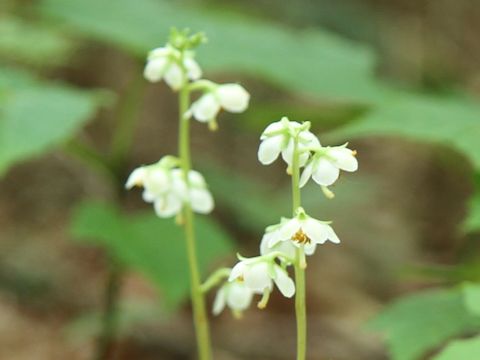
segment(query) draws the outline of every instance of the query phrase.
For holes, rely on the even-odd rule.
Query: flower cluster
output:
[[[295,292],[295,284],[288,274],[288,267],[296,264],[302,269],[306,268],[306,256],[313,255],[317,247],[329,241],[336,244],[341,242],[329,222],[321,221],[309,216],[302,207],[297,207],[292,218],[282,218],[279,223],[267,227],[260,243],[260,256],[249,258],[239,257],[240,261],[229,271],[227,282],[218,290],[213,311],[218,315],[227,305],[236,315],[247,308],[256,294],[263,295],[258,305],[261,309],[266,306],[269,296],[275,285],[285,297],[292,297]],[[290,121],[285,117],[279,121],[270,124],[261,135],[261,142],[258,152],[258,159],[263,164],[271,164],[281,155],[291,173],[291,166],[297,166],[297,175],[300,167],[305,167],[301,178],[298,182],[298,186],[303,186],[311,176],[316,182],[325,187],[332,184],[338,178],[339,170],[355,171],[358,165],[354,152],[344,146],[332,147],[322,147],[317,137],[309,131],[310,122],[301,123]],[[294,165],[294,158],[298,159]]]
[[[324,187],[332,185],[338,178],[341,170],[352,172],[358,170],[358,162],[355,156],[356,152],[347,148],[347,143],[341,146],[327,147],[322,147],[317,137],[309,131],[310,123],[306,122],[302,124],[294,121],[290,121],[285,116],[280,121],[270,124],[264,131],[261,136],[261,143],[258,152],[258,158],[261,163],[267,165],[272,163],[277,159],[280,154],[290,168],[292,165],[292,160],[294,144],[294,139],[298,139],[299,167],[305,167],[300,180],[300,186],[303,187],[311,177],[318,184]]]
[[[208,214],[213,210],[214,206],[213,198],[207,187],[206,183],[203,177],[199,172],[192,170],[189,171],[187,180],[183,175],[183,171],[178,166],[178,159],[171,156],[166,156],[157,163],[140,167],[134,170],[129,177],[126,184],[126,188],[130,189],[135,186],[144,187],[143,198],[146,202],[153,203],[156,214],[160,217],[165,218],[171,217],[179,214],[186,203],[189,203],[192,209],[197,213]]]
[[[165,46],[154,49],[149,53],[144,71],[145,78],[152,82],[158,82],[164,80],[173,90],[178,91],[186,85],[189,91],[202,91],[201,95],[191,106],[185,115],[189,117],[193,117],[200,122],[208,123],[211,129],[216,129],[216,118],[221,109],[234,113],[244,112],[248,107],[250,95],[241,85],[233,83],[229,84],[217,84],[209,80],[201,79],[202,71],[195,59],[193,48],[203,41],[203,37],[199,39],[198,34],[192,37],[174,31],[169,42]]]

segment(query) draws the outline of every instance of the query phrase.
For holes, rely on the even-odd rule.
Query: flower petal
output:
[[[339,169],[333,164],[328,160],[322,157],[316,162],[312,177],[314,181],[321,185],[327,186],[331,185],[338,179],[339,175]]]
[[[284,296],[289,298],[293,296],[295,293],[295,285],[292,279],[288,276],[287,272],[277,265],[274,266],[275,276],[274,281],[276,285],[280,291]]]
[[[182,87],[184,80],[184,75],[183,71],[178,64],[174,63],[172,63],[168,68],[165,73],[165,80],[168,85],[174,90],[178,90]]]
[[[144,76],[148,81],[153,82],[157,82],[161,80],[165,74],[167,70],[169,62],[166,58],[161,57],[147,61],[144,71]]]
[[[142,194],[142,197],[145,202],[151,203],[155,201],[158,196],[150,192],[146,189],[145,188]]]
[[[283,224],[279,231],[279,236],[282,241],[289,240],[290,240],[301,227],[301,225],[300,221],[296,218],[292,218]]]
[[[196,189],[194,188],[190,190],[190,200],[192,209],[197,213],[206,214],[210,213],[214,207],[214,201],[212,196],[210,192],[206,189]]]
[[[292,165],[293,161],[294,141],[292,138],[290,138],[286,147],[283,148],[282,153],[282,157],[285,162],[290,166]]]
[[[323,244],[327,240],[328,234],[328,230],[327,225],[317,220],[312,218],[308,218],[302,222],[302,228],[305,232],[307,236],[311,239],[313,244]]]
[[[317,244],[315,243],[309,243],[311,244],[306,244],[304,245],[304,249],[305,255],[309,255],[307,256],[313,255],[316,249]]]
[[[144,188],[154,195],[159,195],[164,193],[169,190],[170,186],[170,182],[167,173],[163,168],[159,167],[149,168],[145,176],[144,183]]]
[[[229,286],[227,293],[227,301],[226,299],[228,305],[231,309],[239,311],[243,311],[249,307],[252,301],[253,293],[244,283],[236,282],[232,282]]]
[[[258,160],[264,165],[268,165],[274,162],[278,157],[281,151],[281,147],[283,140],[283,135],[277,135],[264,139],[261,143],[259,147],[258,154]]]
[[[200,67],[196,61],[191,57],[186,57],[184,60],[184,65],[187,71],[187,75],[189,79],[194,80],[198,80],[202,75],[202,71]]]
[[[215,118],[220,110],[220,105],[218,101],[212,93],[207,93],[202,96],[196,101],[192,105],[191,107],[194,118],[201,122],[207,122]]]
[[[144,181],[147,171],[145,167],[140,167],[136,169],[129,175],[125,186],[128,190],[135,186],[143,186]]]
[[[214,315],[218,315],[222,312],[225,307],[226,303],[226,287],[224,284],[217,292],[213,305],[213,309],[212,311]]]
[[[310,178],[312,174],[313,166],[313,162],[310,162],[305,168],[302,173],[300,179],[299,184],[300,188],[304,187]]]
[[[336,244],[340,243],[340,240],[333,229],[330,225],[325,225],[327,228],[327,239]]]
[[[270,288],[272,286],[272,282],[269,273],[269,264],[265,262],[260,262],[251,265],[247,267],[246,271],[244,273],[244,277],[245,285],[253,291],[262,293],[266,288]]]
[[[332,148],[328,151],[328,155],[334,159],[336,166],[345,171],[353,172],[358,169],[358,161],[354,155],[353,151],[347,148],[341,147]]]
[[[229,276],[228,281],[232,281],[237,279],[241,277],[243,277],[246,267],[245,263],[242,261],[241,261],[237,263],[232,269]]]
[[[237,84],[227,84],[223,85],[220,85],[216,91],[216,94],[222,107],[226,110],[233,113],[239,113],[245,111],[248,107],[250,96],[248,92],[241,85]]]
[[[263,132],[261,136],[261,138],[262,140],[270,136],[269,135],[269,134],[278,132],[286,129],[285,124],[282,120],[275,122],[268,125]]]
[[[182,208],[182,204],[181,200],[172,194],[168,194],[168,195],[157,198],[154,203],[154,208],[157,215],[162,218],[166,218],[171,217],[178,214]]]
[[[200,172],[193,170],[191,170],[190,169],[188,179],[189,177],[189,184],[190,186],[202,188],[206,186],[206,184],[205,180],[203,176]]]

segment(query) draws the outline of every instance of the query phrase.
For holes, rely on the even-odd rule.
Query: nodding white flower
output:
[[[261,294],[272,291],[274,282],[284,297],[292,297],[295,292],[295,285],[292,279],[289,277],[287,272],[270,258],[260,256],[255,258],[245,259],[239,262],[232,268],[229,279],[230,282],[237,281],[243,282],[252,292]]]
[[[193,52],[189,51],[182,52],[169,45],[154,49],[149,53],[144,71],[144,75],[146,79],[152,82],[157,82],[164,79],[173,90],[179,90],[182,86],[187,78],[191,80],[196,80],[200,78],[202,74],[202,72],[197,62],[195,61]]]
[[[272,252],[272,249],[277,249],[281,252],[285,252],[289,257],[294,251],[291,246],[296,247],[303,247],[306,255],[312,255],[315,251],[317,245],[330,241],[334,243],[341,243],[333,229],[327,222],[323,222],[306,215],[303,209],[299,208],[295,217],[288,219],[283,217],[279,224],[268,227],[262,240],[263,252]],[[287,242],[288,245],[283,245],[283,242]]]
[[[188,176],[188,186],[185,181],[182,170],[178,168],[174,168],[172,163],[165,161],[166,157],[155,164],[140,167],[134,170],[129,177],[126,184],[127,189],[137,186],[144,187],[143,198],[146,202],[153,203],[156,214],[160,217],[165,218],[173,216],[180,213],[185,203],[189,203],[193,210],[198,213],[206,214],[212,211],[214,206],[213,198],[211,194],[208,190],[203,176],[197,171],[191,170]]]
[[[271,164],[277,159],[280,154],[286,163],[291,167],[293,160],[294,142],[295,137],[298,136],[299,166],[304,166],[309,158],[310,154],[309,148],[313,148],[320,147],[320,143],[317,137],[307,129],[310,127],[308,122],[301,124],[294,121],[290,121],[285,116],[279,121],[268,125],[261,135],[261,143],[258,152],[258,158],[261,163],[265,165]]]
[[[246,110],[248,106],[250,97],[249,93],[240,84],[231,84],[217,85],[213,84],[211,89],[208,91],[192,104],[190,111],[193,114],[194,118],[201,122],[209,122],[214,120],[221,109],[234,113],[240,113]]]
[[[355,156],[356,155],[356,151],[347,148],[346,145],[341,146],[321,148],[312,158],[311,160],[305,168],[300,179],[300,187],[303,187],[308,181],[311,176],[315,182],[323,186],[328,186],[333,184],[338,179],[340,170],[351,172],[358,170],[358,162]]]
[[[214,301],[213,308],[213,314],[216,315],[220,314],[227,305],[234,313],[240,313],[245,310],[250,306],[254,293],[251,289],[246,286],[244,282],[240,281],[233,281],[231,282],[226,282],[218,291]]]

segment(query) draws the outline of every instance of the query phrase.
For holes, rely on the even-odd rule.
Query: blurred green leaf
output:
[[[480,359],[480,337],[477,337],[469,339],[452,341],[441,353],[433,358],[433,360],[469,360]]]
[[[476,168],[480,168],[480,144],[478,140],[480,132],[480,105],[464,100],[448,98],[432,97],[402,93],[398,93],[356,121],[336,131],[334,135],[344,138],[383,135],[398,136],[450,146],[464,154],[470,159]]]
[[[26,73],[3,69],[0,75],[0,176],[10,166],[16,162],[35,156],[64,142],[74,135],[77,130],[88,120],[92,118],[101,102],[99,97],[99,93],[82,91],[63,85],[57,84],[55,85],[34,81]]]
[[[463,291],[465,302],[466,307],[468,311],[475,315],[480,316],[480,284],[476,283],[467,283],[463,285]]]
[[[463,230],[467,233],[476,232],[480,231],[480,188],[473,197],[469,201],[468,214],[465,221],[463,225]]]
[[[63,34],[56,30],[18,18],[10,17],[2,17],[0,23],[0,57],[12,61],[29,65],[38,66],[50,66],[62,64],[67,60],[73,49],[72,44]]]
[[[84,203],[75,212],[72,222],[72,232],[75,237],[91,244],[104,246],[122,262],[141,272],[154,283],[163,295],[168,306],[175,306],[189,294],[189,274],[182,228],[178,226],[170,219],[160,219],[154,215],[153,210],[143,214],[129,215],[123,215],[112,205],[93,203]],[[219,227],[216,223],[205,217],[196,217],[196,229],[198,240],[198,251],[200,271],[204,273],[213,260],[221,256],[231,253],[232,249],[232,241],[228,234]]]
[[[41,0],[39,7],[40,12],[47,16],[61,20],[75,30],[101,40],[114,43],[144,59],[149,49],[163,45],[167,38],[170,27],[175,26],[179,28],[188,27],[196,31],[204,31],[209,39],[208,44],[199,49],[199,60],[205,67],[216,71],[229,70],[239,71],[266,79],[289,90],[325,96],[331,98],[368,102],[383,96],[384,89],[375,81],[374,72],[375,58],[369,49],[325,31],[313,30],[298,30],[232,13],[208,11],[204,8],[179,4],[179,2],[147,0],[111,0],[107,1],[87,0]]]
[[[480,317],[472,315],[465,307],[462,289],[454,288],[455,289],[427,291],[402,298],[390,305],[370,323],[371,328],[384,332],[391,356],[393,360],[414,360],[419,358],[427,352],[438,346],[451,337],[461,335],[480,328]]]

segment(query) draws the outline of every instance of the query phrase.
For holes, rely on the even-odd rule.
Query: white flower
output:
[[[306,255],[312,255],[315,251],[317,245],[330,241],[334,243],[341,243],[333,229],[328,223],[317,220],[305,214],[302,208],[300,208],[296,217],[289,219],[283,218],[279,224],[268,227],[262,239],[261,248],[262,253],[269,253],[275,251],[279,251],[286,254],[289,258],[295,257],[295,248],[303,247]]]
[[[240,281],[245,283],[245,284],[252,292],[262,294],[266,291],[272,291],[274,282],[284,297],[292,297],[295,292],[295,285],[293,281],[288,275],[288,273],[271,259],[265,258],[260,256],[255,258],[241,260],[232,268],[229,279],[230,282],[235,281]]]
[[[134,170],[129,177],[126,184],[126,188],[129,189],[135,186],[140,186],[144,188],[143,194],[143,198],[146,202],[153,203],[156,214],[160,217],[165,218],[173,216],[180,213],[185,203],[189,203],[193,210],[198,213],[206,214],[212,211],[214,207],[214,202],[211,194],[208,190],[204,178],[199,172],[192,170],[189,173],[187,185],[184,179],[182,170],[178,168],[173,168],[172,164],[167,164],[163,159],[155,164],[141,167]]]
[[[157,82],[164,79],[172,89],[177,90],[181,88],[187,78],[191,80],[196,80],[200,78],[202,74],[202,72],[198,64],[193,57],[193,52],[184,52],[182,61],[182,53],[168,44],[167,46],[155,49],[150,52],[147,59],[147,63],[144,70],[144,75],[146,79],[152,82]]]
[[[310,154],[309,148],[320,147],[320,142],[316,136],[306,129],[309,127],[294,121],[290,121],[284,116],[280,121],[270,124],[264,131],[261,136],[261,143],[258,152],[258,158],[261,163],[265,165],[273,163],[278,157],[281,154],[285,162],[290,166],[292,166],[294,145],[294,138],[298,135],[299,166],[304,166],[309,158]]]
[[[220,314],[227,305],[232,311],[237,312],[241,312],[247,309],[250,305],[254,294],[252,290],[246,286],[244,282],[238,281],[234,281],[230,282],[226,282],[218,291],[214,301],[213,308],[213,314],[216,315]]]
[[[356,152],[349,149],[345,146],[329,147],[320,149],[305,168],[300,179],[300,186],[303,187],[308,181],[311,176],[315,182],[323,186],[328,186],[333,184],[338,179],[340,170],[351,172],[358,170],[358,162],[355,156]]]
[[[201,122],[208,122],[214,120],[221,109],[234,113],[240,113],[246,110],[248,106],[250,97],[249,93],[240,84],[226,84],[222,85],[215,85],[212,90],[208,91],[192,104],[191,109],[191,113],[193,114],[194,118]]]

